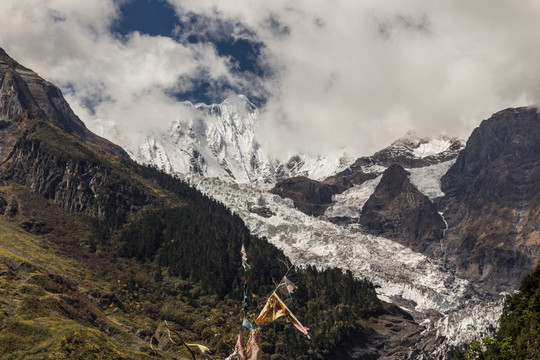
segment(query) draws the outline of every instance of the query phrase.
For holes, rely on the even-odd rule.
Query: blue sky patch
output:
[[[153,36],[165,36],[170,37],[178,20],[172,7],[164,1],[160,0],[133,0],[125,3],[120,9],[122,14],[120,19],[111,30],[122,35],[126,35],[134,31]]]

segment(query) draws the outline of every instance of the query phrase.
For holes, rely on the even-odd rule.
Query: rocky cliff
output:
[[[518,108],[504,110],[495,114],[474,130],[455,163],[441,181],[442,190],[446,193],[444,200],[444,216],[449,226],[444,242],[444,246],[448,259],[457,265],[458,272],[464,276],[485,283],[498,291],[514,289],[524,275],[532,271],[540,258],[540,120],[537,108]]]
[[[90,150],[86,153],[89,157],[67,157],[53,151],[48,144],[33,137],[22,138],[4,159],[0,168],[0,178],[7,180],[13,180],[20,184],[27,186],[35,193],[53,201],[66,210],[73,212],[83,212],[96,217],[101,220],[122,222],[127,213],[149,203],[156,198],[139,183],[127,177],[113,167],[91,155]],[[35,127],[47,128],[51,125],[42,123]],[[54,127],[48,131],[55,132]],[[77,146],[77,142],[69,145]],[[79,150],[84,152],[82,145]]]
[[[41,78],[35,73],[19,64],[0,49],[0,179],[11,180],[29,187],[37,194],[54,201],[64,209],[74,212],[85,212],[102,220],[115,221],[125,216],[128,212],[157,198],[125,173],[121,174],[117,165],[130,158],[123,149],[90,132],[73,112],[57,87]]]
[[[446,225],[432,201],[409,182],[409,173],[399,165],[391,165],[384,173],[374,192],[369,198],[362,209],[360,217],[360,223],[368,231],[376,235],[382,235],[421,253],[440,254],[440,246],[439,242],[443,236]]]
[[[4,133],[11,131],[24,119],[39,119],[48,121],[67,133],[99,150],[128,159],[129,157],[123,149],[89,131],[81,120],[74,113],[64,98],[59,88],[38,76],[35,72],[21,65],[7,55],[4,50],[0,47],[0,130]]]

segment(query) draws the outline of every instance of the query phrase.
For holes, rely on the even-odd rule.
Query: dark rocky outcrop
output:
[[[411,184],[409,180],[409,173],[398,165],[392,165],[384,172],[379,184],[362,209],[359,222],[371,233],[392,239],[418,252],[437,254],[439,243],[443,236],[446,225],[431,201]]]
[[[49,233],[53,230],[43,222],[44,221],[31,219],[29,220],[23,221],[23,222],[19,224],[20,228],[30,233],[37,235],[41,235]]]
[[[373,323],[365,327],[359,333],[351,335],[347,341],[338,349],[329,356],[327,360],[368,360],[372,359],[401,360],[420,358],[432,353],[442,341],[442,338],[438,337],[433,334],[426,335],[422,333],[426,330],[423,326],[417,324],[411,315],[397,306],[393,305],[387,304],[385,308]],[[422,342],[421,348],[417,345]]]
[[[8,204],[5,198],[0,194],[0,215],[4,215],[6,209]]]
[[[265,218],[269,218],[275,215],[277,215],[267,207],[252,207],[249,211],[258,215]]]
[[[0,170],[0,178],[7,180],[13,180],[23,185],[30,187],[34,193],[54,201],[63,208],[71,212],[85,212],[102,220],[108,218],[123,215],[132,210],[149,203],[152,197],[148,194],[141,185],[121,175],[114,169],[96,160],[92,162],[92,157],[84,158],[76,158],[63,156],[55,153],[46,148],[40,141],[34,140],[21,139],[14,147],[11,152],[4,160]]]
[[[360,185],[366,181],[374,179],[381,173],[377,172],[365,172],[361,167],[357,167],[353,164],[347,169],[333,176],[328,177],[324,181],[325,184],[333,185],[337,187],[339,191],[338,193],[341,193],[355,185]]]
[[[4,214],[5,215],[10,218],[16,216],[19,211],[19,205],[17,200],[15,197],[11,197],[5,209]]]
[[[466,148],[460,154],[456,162],[442,179],[441,186],[446,195],[442,204],[445,208],[444,216],[449,226],[445,239],[445,247],[448,259],[457,265],[458,275],[481,282],[497,291],[513,290],[522,277],[534,269],[540,257],[540,118],[536,108],[516,108],[498,112],[475,129],[467,142]]]
[[[301,211],[309,215],[318,216],[322,215],[331,204],[333,195],[341,192],[339,187],[335,185],[331,185],[304,177],[297,177],[280,181],[271,191],[271,192],[285,198],[289,198],[292,199],[296,207]]]

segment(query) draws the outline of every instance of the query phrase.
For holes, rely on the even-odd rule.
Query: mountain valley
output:
[[[169,326],[188,341],[209,346],[213,357],[222,358],[232,353],[243,318],[253,318],[284,273],[294,266],[293,280],[299,288],[287,303],[310,329],[311,342],[283,320],[262,329],[262,359],[450,359],[472,342],[495,333],[505,297],[519,288],[521,280],[536,268],[540,254],[540,117],[536,108],[512,108],[497,113],[479,125],[467,140],[440,135],[423,137],[411,132],[374,155],[354,158],[342,151],[334,154],[291,153],[286,160],[275,158],[261,145],[257,109],[244,95],[231,96],[219,105],[189,104],[191,117],[172,121],[168,129],[155,129],[141,138],[125,140],[116,124],[94,123],[91,127],[109,140],[96,135],[75,115],[57,87],[15,61],[0,49],[0,312],[0,358],[188,359],[196,356],[172,340]],[[246,244],[251,270],[242,272],[241,248]],[[250,311],[241,308],[245,283],[252,294],[246,302]]]
[[[178,174],[204,193],[216,199],[241,216],[252,233],[266,237],[298,264],[337,267],[353,271],[358,277],[366,277],[377,286],[378,296],[409,310],[426,329],[424,341],[430,343],[417,356],[440,357],[479,337],[491,334],[496,327],[505,294],[516,289],[521,279],[534,268],[538,260],[538,218],[534,200],[539,192],[527,186],[539,183],[535,176],[538,165],[538,116],[535,108],[507,109],[483,122],[467,142],[444,136],[426,137],[410,134],[370,157],[359,158],[346,169],[326,178],[317,180],[302,176],[285,179],[273,185],[230,183],[227,178],[210,180],[196,175]],[[476,220],[475,225],[463,230],[465,205],[458,192],[451,192],[448,183],[458,184],[459,180],[448,180],[470,155],[494,148],[495,154],[489,152],[468,169],[474,173],[499,155],[513,152],[512,165],[498,162],[488,168],[516,168],[501,180],[506,186],[503,190],[508,200],[498,214],[485,217],[483,212],[465,216]],[[518,238],[529,239],[530,243],[516,247],[511,254],[497,243],[502,238],[516,238],[516,224],[526,231]],[[465,197],[478,204],[501,203],[497,193],[486,196],[477,189]],[[493,232],[479,236],[474,233],[491,227]],[[430,336],[444,340],[436,346]],[[453,239],[468,239],[460,245]],[[407,247],[398,250],[395,241]],[[456,220],[456,204],[461,217]],[[477,245],[464,245],[474,239]],[[533,201],[524,203],[525,197]],[[471,246],[478,249],[471,253]],[[489,145],[494,140],[498,145]]]
[[[250,235],[240,218],[180,180],[152,167],[139,165],[128,159],[123,150],[88,131],[84,126],[57,126],[46,110],[49,103],[66,112],[63,119],[72,119],[69,105],[60,97],[44,102],[39,93],[29,91],[29,80],[52,86],[1,52],[0,63],[0,87],[2,91],[0,187],[0,294],[0,358],[110,359],[189,358],[197,355],[189,347],[177,345],[184,340],[203,343],[211,349],[213,356],[224,357],[232,352],[242,321],[242,274],[241,247],[245,244],[253,271],[249,277],[249,316],[259,309],[275,286],[274,279],[282,276],[291,265],[282,252],[264,240]],[[379,302],[371,283],[336,269],[297,268],[291,276],[299,285],[291,307],[312,327],[311,342],[281,322],[261,328],[265,358],[308,358],[329,356],[352,332],[363,333],[374,325],[372,320],[392,312],[404,317],[393,306]],[[362,335],[369,345],[377,340],[373,337]],[[321,287],[328,290],[314,297]],[[321,311],[308,312],[308,305]],[[52,95],[62,94],[54,87]],[[20,74],[32,74],[30,80]]]

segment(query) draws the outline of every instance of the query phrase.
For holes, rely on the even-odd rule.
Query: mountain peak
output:
[[[438,213],[434,204],[411,183],[409,177],[410,173],[399,165],[393,164],[385,170],[379,183],[363,207],[360,216],[360,222],[366,229],[374,234],[388,237],[416,251],[429,253],[428,248],[437,248],[438,242],[443,237],[445,226],[444,221]]]
[[[455,163],[441,179],[441,190],[446,193],[444,215],[449,224],[447,235],[448,258],[457,264],[457,273],[465,277],[483,281],[499,290],[508,290],[507,283],[515,283],[537,265],[539,251],[540,235],[537,228],[540,218],[540,192],[538,191],[540,182],[540,116],[535,108],[529,107],[505,109],[494,114],[473,131],[464,150],[460,153]]]
[[[0,66],[5,66],[14,67],[18,65],[20,66],[20,64],[9,56],[4,49],[0,47]]]
[[[451,137],[444,134],[437,134],[423,135],[414,131],[409,131],[402,137],[391,144],[391,147],[400,148],[411,153],[410,154],[417,158],[423,158],[443,153],[451,148],[452,145],[457,146],[459,145],[464,146],[464,141],[456,137]]]
[[[211,104],[185,102],[183,103],[189,110],[183,118],[172,121],[168,129],[154,129],[142,137],[129,143],[113,130],[114,125],[108,127],[106,135],[124,145],[139,162],[152,164],[170,173],[193,174],[218,178],[239,183],[271,183],[299,175],[323,179],[347,167],[353,161],[344,153],[326,155],[306,153],[300,154],[289,154],[289,158],[278,159],[267,152],[259,138],[259,113],[257,108],[244,94],[232,94],[221,103]]]
[[[3,129],[14,126],[28,119],[38,119],[48,121],[67,133],[98,149],[121,157],[128,158],[127,154],[123,149],[96,135],[89,131],[79,117],[74,113],[62,94],[59,88],[42,78],[33,71],[21,65],[7,54],[4,50],[0,48],[0,119]]]
[[[222,102],[221,106],[230,106],[238,112],[246,114],[254,113],[257,109],[255,105],[244,95],[240,94],[236,95],[232,95],[227,98]]]

